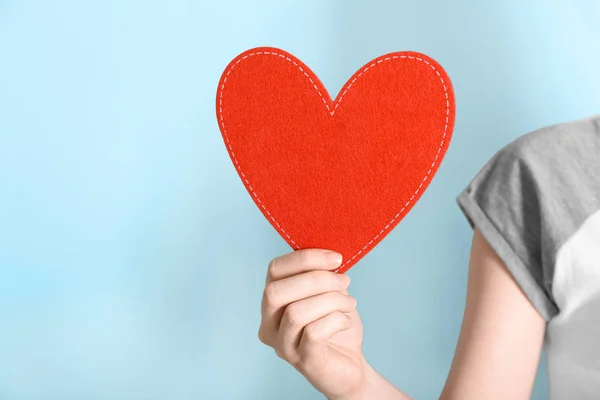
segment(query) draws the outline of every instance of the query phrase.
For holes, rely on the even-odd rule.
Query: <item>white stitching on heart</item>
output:
[[[426,64],[433,69],[439,78],[444,89],[446,100],[446,117],[444,130],[441,142],[435,157],[427,173],[416,190],[411,197],[397,214],[389,221],[385,227],[351,258],[346,260],[336,271],[344,268],[347,264],[351,262],[358,256],[388,229],[418,194],[437,162],[447,134],[450,110],[449,97],[447,87],[443,78],[434,65],[419,57],[405,55],[401,56],[390,56],[378,60],[366,67],[347,85],[337,101],[333,110],[331,110],[327,101],[315,83],[307,72],[296,62],[284,54],[268,51],[259,51],[245,55],[229,68],[223,80],[219,98],[219,116],[224,136],[233,159],[239,170],[243,180],[245,181],[254,197],[265,211],[269,217],[298,250],[299,246],[296,243],[280,225],[270,213],[261,201],[244,174],[236,158],[227,135],[223,118],[222,101],[223,93],[227,79],[234,68],[242,61],[249,57],[263,54],[268,55],[278,56],[290,62],[298,68],[308,79],[322,100],[328,112],[333,116],[345,95],[359,78],[370,69],[383,62],[398,59],[406,59],[417,60]]]

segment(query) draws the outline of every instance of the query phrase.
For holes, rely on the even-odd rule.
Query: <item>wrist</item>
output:
[[[368,399],[370,391],[369,388],[376,387],[378,386],[377,381],[380,377],[378,373],[373,369],[366,359],[362,356],[360,361],[363,373],[363,378],[359,388],[352,393],[347,394],[341,397],[332,398],[328,398],[328,400],[361,400]]]
[[[331,400],[366,400],[379,399],[412,400],[410,397],[399,390],[388,381],[371,366],[364,357],[361,360],[364,373],[364,377],[360,389],[353,393],[338,399],[328,399]]]
[[[364,400],[369,398],[369,394],[372,392],[371,388],[379,386],[377,382],[380,378],[379,374],[375,371],[367,361],[363,358],[362,362],[363,364],[364,378],[361,386],[359,391],[355,393],[350,397],[343,400]]]

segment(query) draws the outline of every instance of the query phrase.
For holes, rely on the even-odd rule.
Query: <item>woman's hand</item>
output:
[[[340,254],[325,250],[309,249],[296,251],[274,259],[269,264],[262,304],[262,319],[259,331],[259,337],[262,342],[273,348],[278,356],[291,364],[318,390],[330,399],[342,399],[355,397],[362,391],[368,367],[362,353],[363,325],[356,309],[356,300],[348,294],[349,279],[347,275],[331,272],[341,264],[342,258]]]

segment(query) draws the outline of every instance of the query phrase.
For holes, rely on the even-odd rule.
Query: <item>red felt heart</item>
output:
[[[341,252],[345,259],[337,272],[346,272],[388,234],[411,209],[425,191],[446,153],[454,127],[455,103],[451,82],[443,68],[432,58],[416,52],[398,52],[385,55],[371,61],[353,75],[333,102],[316,75],[298,59],[283,50],[268,47],[247,50],[232,60],[223,73],[217,90],[216,107],[218,123],[228,152],[243,183],[260,210],[293,249],[322,248]]]

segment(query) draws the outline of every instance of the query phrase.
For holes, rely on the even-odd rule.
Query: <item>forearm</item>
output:
[[[363,360],[366,376],[364,385],[360,393],[350,397],[339,400],[370,400],[374,399],[381,400],[413,400],[409,396],[403,393],[393,385],[375,370],[364,360]]]

